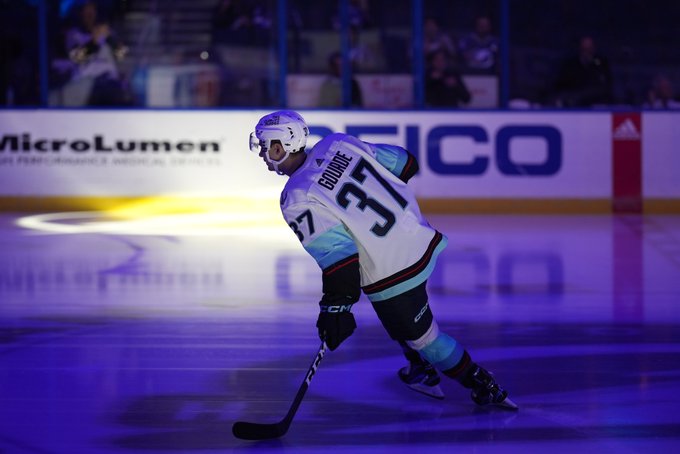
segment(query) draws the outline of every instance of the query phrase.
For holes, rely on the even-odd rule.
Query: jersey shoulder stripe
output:
[[[375,159],[384,167],[404,182],[407,182],[418,170],[418,165],[414,156],[405,149],[399,146],[387,144],[372,144],[371,149],[375,155]]]
[[[405,150],[393,145],[385,144],[374,144],[372,148],[375,154],[376,160],[384,167],[396,176],[400,175],[407,162],[408,156]]]

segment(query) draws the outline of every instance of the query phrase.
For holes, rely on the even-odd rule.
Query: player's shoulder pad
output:
[[[334,133],[327,136],[315,145],[313,149],[313,153],[318,156],[323,155],[329,152],[333,153],[340,148],[347,150],[348,148],[356,152],[359,150],[370,153],[371,149],[369,144],[354,136],[343,133]]]
[[[360,139],[354,136],[343,134],[341,138],[342,142],[346,144],[355,149],[355,151],[360,150],[366,153],[372,154],[372,148],[371,144]]]

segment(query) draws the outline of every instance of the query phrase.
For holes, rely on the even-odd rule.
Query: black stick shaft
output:
[[[325,341],[322,343],[316,356],[309,368],[307,374],[296,395],[289,411],[284,419],[288,419],[292,420],[300,405],[312,379],[326,351],[326,346]]]
[[[300,386],[288,412],[284,418],[280,422],[272,424],[263,424],[247,422],[235,422],[232,428],[233,433],[237,438],[251,440],[258,440],[276,438],[285,435],[302,401],[312,379],[326,351],[327,347],[325,341],[322,341],[320,348],[314,360],[308,370],[304,380]]]

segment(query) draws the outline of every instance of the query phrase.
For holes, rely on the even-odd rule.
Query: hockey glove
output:
[[[320,305],[321,310],[316,325],[321,340],[325,340],[328,347],[331,351],[335,350],[342,342],[350,336],[357,327],[354,316],[350,311],[352,304],[347,305],[331,306]]]

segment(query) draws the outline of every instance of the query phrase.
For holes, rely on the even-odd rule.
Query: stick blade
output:
[[[281,423],[263,424],[239,421],[234,423],[232,427],[232,433],[237,438],[245,440],[262,440],[278,438],[284,435],[287,431],[287,427]]]

